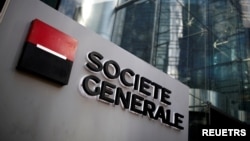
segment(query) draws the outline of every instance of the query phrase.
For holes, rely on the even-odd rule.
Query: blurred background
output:
[[[232,128],[237,127],[249,127],[250,121],[250,29],[250,0],[41,0],[44,2],[79,23],[95,32],[104,38],[114,43],[135,55],[190,87],[189,98],[190,123],[189,124],[190,140],[194,140],[195,132],[202,128],[213,125],[225,127],[230,123]]]

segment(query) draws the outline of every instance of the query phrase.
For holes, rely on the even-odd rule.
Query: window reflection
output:
[[[250,77],[250,59],[249,36],[250,18],[249,14],[250,4],[249,0],[61,0],[59,11],[96,32],[105,38],[113,42],[159,69],[169,74],[187,85],[191,88],[190,95],[190,100],[195,102],[195,105],[208,101],[222,110],[239,119],[250,122],[250,85],[249,81]],[[197,110],[197,108],[190,108],[190,110]],[[190,106],[195,106],[190,102]],[[196,97],[194,101],[192,96]]]

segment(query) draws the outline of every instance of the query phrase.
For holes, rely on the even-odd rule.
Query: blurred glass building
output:
[[[197,124],[211,124],[212,116],[211,107],[225,114],[225,117],[232,117],[237,120],[250,124],[250,25],[250,0],[61,0],[58,9],[61,12],[94,31],[109,40],[166,73],[177,79],[190,87],[189,105],[190,111],[190,126]]]

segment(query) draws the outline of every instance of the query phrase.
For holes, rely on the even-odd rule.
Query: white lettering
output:
[[[232,135],[234,129],[228,129],[229,133],[229,136],[233,136]]]
[[[227,129],[222,129],[222,133],[221,136],[228,136],[227,131]]]
[[[245,129],[241,129],[241,136],[246,136],[246,130]]]
[[[239,129],[234,129],[234,136],[240,136],[240,132]]]
[[[215,136],[214,133],[215,133],[215,129],[209,129],[209,136]]]
[[[208,133],[208,129],[202,129],[202,136],[209,136]]]
[[[246,129],[202,129],[202,136],[246,136]]]

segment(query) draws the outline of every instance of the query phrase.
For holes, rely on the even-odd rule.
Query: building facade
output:
[[[103,17],[95,21],[90,21],[91,25],[99,22],[99,29],[90,27],[98,33],[105,33],[105,37],[123,48],[182,82],[190,87],[190,111],[197,111],[204,110],[203,107],[208,102],[217,107],[227,114],[245,122],[250,122],[249,111],[250,102],[249,49],[249,17],[250,1],[246,0],[171,0],[121,0],[117,1],[103,0],[97,0],[92,3],[92,12],[97,10],[96,15],[92,15],[92,19],[96,17]],[[98,6],[102,5],[104,11],[108,11],[113,10],[113,13],[103,12],[101,16]],[[86,4],[86,0],[81,2]],[[65,7],[62,3],[61,8]],[[103,23],[106,27],[101,26]]]
[[[209,125],[213,117],[210,109],[212,107],[229,117],[250,124],[250,51],[249,33],[250,21],[250,0],[95,0],[91,2],[87,0],[77,0],[73,1],[67,0],[61,0],[59,11],[65,14],[109,40],[135,55],[190,87],[189,103],[190,113],[190,128],[192,133],[191,125]],[[67,14],[64,9],[71,9],[71,15]],[[74,3],[74,6],[69,7],[67,3]]]

